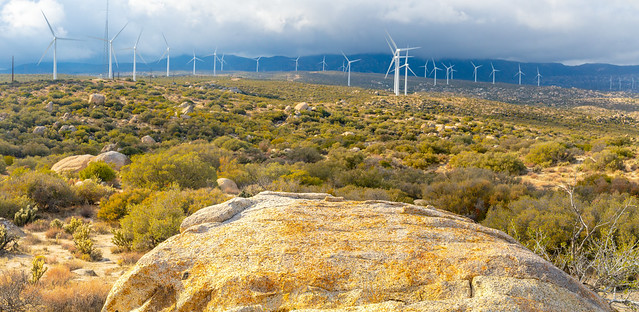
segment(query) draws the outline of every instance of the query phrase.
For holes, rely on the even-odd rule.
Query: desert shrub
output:
[[[126,252],[131,251],[133,247],[133,233],[129,231],[130,232],[125,232],[121,229],[112,229],[113,236],[111,240],[116,247],[113,251],[113,253]]]
[[[292,162],[296,162],[313,163],[318,161],[322,159],[323,157],[316,146],[297,146],[292,149],[287,154],[287,158]]]
[[[45,262],[45,257],[43,256],[35,256],[32,261],[31,274],[30,282],[33,284],[38,283],[42,276],[44,275],[48,268],[44,266]]]
[[[139,204],[151,194],[151,190],[147,189],[133,188],[135,189],[127,189],[119,193],[116,193],[112,195],[106,200],[100,202],[100,208],[97,214],[97,218],[107,221],[116,221],[128,214],[128,207],[131,205]]]
[[[91,226],[88,224],[84,224],[77,227],[73,234],[73,239],[77,252],[76,256],[81,259],[87,261],[98,261],[102,259],[101,253],[99,249],[95,248],[94,241],[90,238],[91,230]]]
[[[67,239],[71,238],[71,235],[65,232],[63,229],[55,227],[50,227],[45,233],[45,237],[49,239],[56,239],[63,238]]]
[[[149,154],[134,157],[131,164],[123,168],[121,174],[123,182],[131,187],[148,188],[158,190],[165,189],[176,183],[180,188],[201,188],[215,183],[216,177],[216,170],[211,164],[204,162],[195,152],[190,152],[183,154],[177,154],[167,155],[167,153]]]
[[[30,311],[39,308],[39,298],[36,289],[29,284],[29,276],[23,271],[14,270],[12,271],[8,271],[0,272],[0,311]]]
[[[19,196],[13,197],[3,192],[0,192],[0,217],[7,219],[13,219],[15,213],[19,211],[23,207],[35,204],[25,196]]]
[[[48,269],[41,282],[43,284],[49,287],[61,286],[67,283],[72,278],[72,274],[67,266],[58,264],[58,265],[53,266],[49,269]]]
[[[624,170],[624,164],[622,159],[620,155],[607,149],[603,150],[603,151],[595,153],[591,158],[587,158],[584,162],[584,167],[596,171],[607,171]]]
[[[412,199],[400,190],[396,189],[388,189],[390,190],[358,187],[353,185],[349,185],[342,188],[337,189],[333,192],[335,196],[344,197],[345,199],[361,201],[368,200],[380,200],[400,202],[412,202]]]
[[[491,152],[484,153],[482,154],[474,152],[463,152],[452,157],[449,163],[450,166],[454,168],[462,168],[473,167],[487,169],[497,172],[507,173],[515,175],[524,173],[526,169],[524,164],[516,155],[511,153]]]
[[[600,194],[604,193],[611,194],[617,193],[622,194],[626,193],[635,196],[639,195],[639,184],[624,177],[613,177],[600,173],[595,173],[585,177],[576,184],[575,191],[579,196],[585,200],[591,201]]]
[[[73,187],[72,187],[79,201],[85,204],[94,204],[109,196],[115,192],[114,188],[107,186],[100,185],[96,180],[88,179],[75,184]]]
[[[137,252],[126,252],[119,255],[119,260],[118,258],[117,264],[121,266],[134,265],[144,254],[145,253]]]
[[[44,289],[39,292],[43,302],[47,302],[45,306],[40,310],[46,312],[69,311],[78,311],[97,312],[101,311],[111,286],[111,285],[100,279],[92,279],[88,281],[70,282],[63,285],[47,289]]]
[[[50,222],[44,219],[39,219],[25,226],[25,229],[32,232],[44,232],[48,230],[50,226]]]
[[[77,173],[81,179],[97,179],[101,181],[108,182],[113,181],[116,177],[116,172],[106,163],[101,161],[99,162],[92,162],[85,168]]]
[[[68,222],[64,224],[62,228],[66,233],[70,234],[74,234],[77,229],[85,223],[80,219],[75,217],[70,217],[72,218],[69,218]]]
[[[19,211],[15,213],[14,218],[14,223],[19,226],[23,226],[36,220],[38,208],[34,206],[28,205],[19,210]]]
[[[16,176],[12,175],[4,186],[8,190],[17,196],[25,196],[36,204],[43,211],[56,210],[60,207],[67,207],[77,203],[77,198],[71,187],[62,179],[53,175],[36,171],[27,171]]]
[[[551,141],[551,142],[538,143],[531,146],[529,153],[525,157],[526,162],[545,167],[549,167],[557,164],[561,162],[568,162],[573,161],[574,157],[570,150],[565,145],[558,142]]]
[[[0,174],[4,174],[6,173],[6,169],[7,165],[4,160],[5,159],[0,159]]]
[[[435,177],[432,183],[423,187],[422,192],[422,198],[437,208],[444,209],[459,214],[467,216],[475,220],[482,220],[490,207],[505,204],[526,194],[529,192],[528,187],[520,183],[518,179],[512,177],[504,174],[500,174],[486,169],[474,168],[465,168],[463,169],[455,169],[445,174],[441,174]]]
[[[56,218],[57,219],[52,220],[49,225],[50,228],[55,228],[62,229],[64,224],[62,221]]]
[[[10,233],[6,227],[4,225],[0,224],[0,254],[1,254],[5,251],[11,250],[16,248],[19,237],[16,236]]]

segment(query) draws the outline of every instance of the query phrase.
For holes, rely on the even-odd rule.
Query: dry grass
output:
[[[108,223],[104,222],[96,222],[92,224],[92,230],[96,233],[101,235],[110,234],[111,227]]]
[[[45,237],[49,239],[71,239],[72,237],[70,234],[66,233],[63,229],[57,228],[49,228],[45,233]]]
[[[50,222],[47,220],[43,219],[39,219],[32,223],[28,224],[24,226],[24,229],[31,232],[43,232],[48,230],[50,226]]]
[[[71,271],[82,268],[84,265],[83,261],[82,261],[78,259],[73,259],[62,264],[67,267],[68,267],[69,271]]]
[[[42,242],[42,240],[32,234],[27,234],[27,236],[26,236],[20,240],[20,244],[30,246],[31,246],[43,243]]]
[[[61,286],[67,283],[72,278],[72,274],[68,266],[59,264],[49,268],[41,281],[42,284],[49,286]]]
[[[93,279],[86,282],[69,282],[63,285],[41,290],[40,294],[42,302],[47,304],[42,311],[101,311],[103,305],[110,289],[111,285],[100,279]]]
[[[118,265],[125,266],[130,265],[134,265],[144,254],[145,253],[137,252],[125,252],[119,255],[119,260],[117,261]]]

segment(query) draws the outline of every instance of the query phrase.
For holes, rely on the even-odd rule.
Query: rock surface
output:
[[[34,134],[44,134],[46,131],[46,127],[44,126],[36,126],[33,131]]]
[[[59,161],[52,166],[51,170],[57,173],[68,172],[77,172],[87,167],[88,164],[95,156],[88,154],[80,155],[70,156],[63,159]]]
[[[96,105],[101,105],[105,104],[106,98],[104,95],[100,94],[91,94],[89,98],[89,103]]]
[[[240,193],[240,191],[236,183],[232,180],[225,178],[220,178],[216,181],[220,189],[223,192],[227,194],[232,194],[236,195]]]
[[[95,162],[102,161],[108,164],[112,169],[116,170],[120,170],[122,167],[131,163],[131,161],[128,156],[116,151],[109,151],[100,154],[94,157],[90,162]]]
[[[305,102],[300,102],[302,103],[298,103],[295,107],[295,110],[299,112],[300,111],[306,111],[310,110],[310,109],[309,105]]]
[[[4,226],[8,233],[13,236],[18,237],[25,237],[26,235],[21,229],[12,222],[4,218],[0,218],[0,226]]]
[[[156,140],[151,137],[152,136],[147,135],[141,138],[141,142],[145,144],[155,144],[156,142]]]
[[[323,194],[297,194],[264,192],[252,198],[235,198],[225,203],[201,209],[183,221],[180,234],[172,237],[141,258],[136,265],[117,281],[108,295],[103,311],[414,311],[612,311],[603,300],[569,276],[523,247],[506,234],[477,224],[465,218],[432,208],[380,201],[353,202]]]

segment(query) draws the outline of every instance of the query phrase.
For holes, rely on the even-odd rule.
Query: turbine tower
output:
[[[446,69],[446,82],[447,86],[449,84],[450,72],[452,68],[452,66],[446,66],[443,62],[442,64]]]
[[[519,63],[518,67],[518,71],[516,75],[514,76],[519,76],[518,84],[521,85],[521,81],[522,75],[526,75],[521,71],[521,67]]]
[[[434,86],[436,86],[437,80],[437,72],[438,70],[442,70],[442,69],[437,67],[435,62],[433,58],[432,61],[434,65],[434,67],[431,73],[432,75],[434,72]]]
[[[41,11],[50,30],[53,37],[53,39],[48,46],[39,61],[38,64],[39,65],[46,54],[53,44],[53,80],[57,80],[57,40],[76,40],[74,39],[58,37],[55,33],[44,12],[42,11]]]
[[[400,62],[401,56],[401,52],[417,49],[419,47],[401,49],[397,46],[392,38],[388,32],[386,32],[387,37],[386,38],[387,43],[393,55],[393,58],[389,67],[386,74],[385,79],[389,73],[394,65],[394,92],[396,96],[399,96],[399,80],[401,61]]]
[[[258,57],[255,59],[254,59],[256,62],[256,72],[259,72],[259,62],[261,58],[261,57],[262,56]]]
[[[424,66],[420,66],[420,68],[424,68],[424,76],[425,80],[427,78],[428,70],[428,66],[429,60],[426,60],[426,62]]]
[[[112,58],[115,59],[117,65],[117,58],[115,55],[115,51],[113,47],[113,42],[126,27],[128,24],[127,22],[122,28],[114,37],[109,40],[108,39],[109,47],[109,73],[108,77],[109,79],[113,79],[113,75]],[[102,39],[102,40],[106,40],[109,38],[104,38],[106,39]]]
[[[472,66],[474,67],[473,74],[474,78],[474,82],[477,82],[477,72],[478,68],[482,67],[484,65],[476,65],[471,61]]]
[[[408,61],[409,57],[408,52],[409,51],[408,49],[404,52],[406,52],[406,54],[404,58],[405,60],[405,64],[401,67],[404,67],[405,71],[405,76],[404,93],[405,97],[407,95],[408,83],[408,71],[410,70],[413,75],[417,76],[410,67]]]
[[[196,62],[199,61],[203,62],[203,60],[199,58],[197,58],[195,53],[193,50],[193,58],[186,64],[193,62],[193,71],[192,75],[195,76],[196,72]]]
[[[489,76],[489,77],[492,76],[492,83],[494,86],[495,82],[495,77],[496,75],[494,74],[500,70],[495,69],[492,62],[491,61],[491,66],[492,70],[490,75]]]
[[[454,69],[454,66],[456,66],[452,64],[450,65],[451,67],[451,80],[454,80],[454,72],[458,71]]]
[[[297,73],[298,69],[298,61],[299,63],[300,56],[299,56],[294,60],[295,64],[295,70]]]
[[[166,45],[166,49],[165,51],[158,61],[158,62],[164,58],[165,55],[166,57],[167,62],[166,65],[166,77],[169,77],[170,75],[170,47],[166,38],[164,34],[162,32],[162,35]]]
[[[217,63],[219,60],[219,58],[217,56],[217,47],[216,47],[213,54],[208,55],[205,57],[213,56],[213,76],[216,76],[217,67]]]
[[[357,62],[361,60],[362,59],[352,60],[354,61],[349,60],[347,56],[345,55],[343,51],[342,50],[342,54],[346,60],[346,61],[348,64],[346,65],[348,73],[348,85],[350,88],[351,84],[350,85],[351,78],[351,64]]]
[[[224,59],[225,55],[224,53],[223,53],[221,58],[219,58],[220,64],[220,71],[224,71],[224,64],[227,63]]]
[[[142,30],[141,30],[136,42],[132,49],[133,49],[133,69],[132,80],[135,81],[136,81],[136,70],[137,52],[137,47],[142,34]]]
[[[318,63],[322,65],[322,72],[326,71],[325,70],[326,64],[327,66],[326,60],[325,62],[326,57],[324,55],[322,62]]]
[[[540,80],[542,76],[539,71],[539,69],[537,66],[537,76],[536,74],[537,81],[537,85],[539,88],[540,84]]]

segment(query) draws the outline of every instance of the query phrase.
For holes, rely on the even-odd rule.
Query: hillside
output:
[[[0,85],[0,173],[0,216],[13,220],[16,212],[28,205],[38,207],[39,229],[56,232],[77,222],[66,217],[84,215],[84,223],[97,225],[113,242],[113,257],[137,257],[178,232],[181,221],[198,210],[236,195],[247,198],[266,190],[292,192],[322,192],[352,200],[385,200],[435,206],[503,231],[594,290],[605,295],[616,286],[632,290],[639,265],[618,259],[638,255],[639,217],[632,200],[639,194],[637,167],[637,98],[627,94],[544,87],[461,83],[455,79],[451,85],[434,88],[413,78],[410,86],[420,92],[398,97],[387,92],[389,80],[378,74],[353,74],[354,88],[337,85],[344,77],[341,72],[284,73],[215,77],[173,77],[134,82],[71,78],[56,82],[39,80]],[[115,170],[108,164],[93,165],[74,172],[51,171],[53,164],[70,155],[97,155],[104,151],[117,151],[131,158],[131,164]],[[96,235],[90,230],[75,232],[78,225],[67,231],[69,255],[92,263],[100,259],[85,242]],[[238,188],[221,190],[219,178],[231,179]],[[24,248],[7,261],[24,254],[28,258],[38,253]],[[105,101],[89,102],[91,94],[104,94]],[[59,245],[55,232],[44,242]],[[596,249],[604,241],[609,242],[605,249]],[[77,233],[87,237],[73,240]]]

